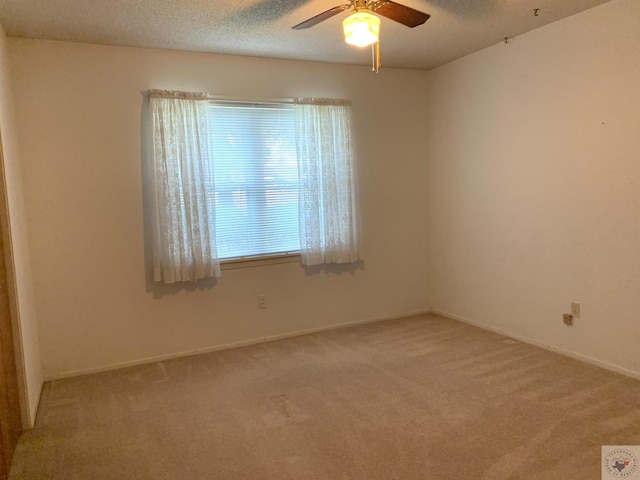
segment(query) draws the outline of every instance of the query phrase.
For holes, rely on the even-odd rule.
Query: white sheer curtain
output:
[[[356,169],[351,127],[351,107],[347,102],[310,99],[297,99],[294,106],[297,150],[300,182],[300,201],[299,208],[301,252],[303,265],[315,265],[333,263],[352,263],[361,259],[361,241],[359,231],[359,218],[357,202],[357,188]]]
[[[154,280],[169,283],[198,280],[204,277],[220,277],[220,269],[215,246],[215,219],[213,209],[207,204],[214,194],[213,175],[209,160],[210,153],[207,112],[208,101],[205,94],[189,94],[181,92],[150,91],[150,102],[152,144],[150,153],[152,186],[152,205]]]

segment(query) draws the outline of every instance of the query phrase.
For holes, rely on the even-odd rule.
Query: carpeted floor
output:
[[[46,383],[35,428],[22,434],[9,479],[110,480],[144,479],[359,480],[537,479],[580,480],[601,479],[600,445],[640,445],[640,382],[442,317],[425,315],[314,334],[247,347]]]

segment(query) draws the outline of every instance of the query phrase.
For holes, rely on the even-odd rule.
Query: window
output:
[[[211,103],[208,109],[209,128],[211,143],[215,192],[214,205],[215,227],[218,255],[220,259],[239,258],[299,252],[300,248],[298,213],[299,179],[295,140],[293,104],[221,102],[217,101]]]
[[[213,101],[205,94],[178,92],[150,91],[151,128],[150,181],[153,236],[154,280],[168,283],[190,281],[220,275],[220,260],[299,252],[303,266],[355,262],[361,259],[355,163],[351,134],[350,105],[344,101],[305,99],[297,99],[292,104]]]

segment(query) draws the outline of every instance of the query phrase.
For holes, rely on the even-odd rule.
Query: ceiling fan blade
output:
[[[390,0],[382,0],[370,8],[375,13],[391,19],[411,28],[418,26],[426,22],[430,17],[430,15],[392,1]]]
[[[347,9],[351,7],[351,4],[347,4],[343,5],[337,6],[308,19],[296,25],[292,28],[297,30],[309,28]]]

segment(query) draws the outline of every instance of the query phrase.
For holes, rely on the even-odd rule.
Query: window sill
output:
[[[271,265],[290,263],[301,263],[301,257],[300,253],[288,253],[290,254],[268,255],[264,255],[252,257],[247,257],[221,260],[220,265],[222,271],[235,269],[248,268]]]

